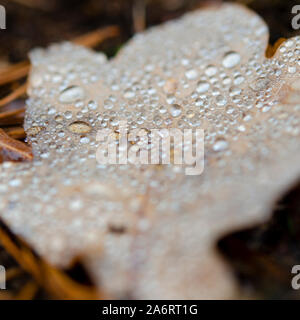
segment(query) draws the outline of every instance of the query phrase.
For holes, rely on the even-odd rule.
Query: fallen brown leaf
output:
[[[233,274],[215,249],[215,242],[227,232],[267,220],[272,210],[272,206],[280,196],[300,175],[299,126],[299,57],[300,37],[289,39],[280,45],[272,59],[265,58],[268,35],[267,27],[258,16],[242,7],[226,4],[217,9],[210,8],[190,14],[176,22],[171,22],[138,35],[111,61],[107,62],[104,56],[70,43],[52,46],[47,50],[37,50],[30,55],[33,62],[28,91],[30,98],[26,115],[25,128],[37,161],[24,164],[6,164],[1,166],[0,203],[0,215],[13,232],[23,237],[44,259],[59,268],[66,268],[78,255],[97,285],[111,296],[119,298],[225,298],[238,297],[238,288]],[[186,176],[183,168],[172,166],[97,165],[95,157],[98,146],[96,131],[104,127],[116,129],[119,120],[128,120],[129,129],[202,128],[205,132],[205,169],[201,176]]]

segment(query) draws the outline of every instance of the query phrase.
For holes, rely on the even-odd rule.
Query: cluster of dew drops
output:
[[[96,54],[88,50],[68,43],[54,45],[45,51],[37,51],[31,55],[35,72],[31,76],[31,92],[25,120],[25,128],[30,142],[36,155],[53,162],[71,158],[58,170],[64,184],[70,184],[80,170],[80,183],[86,174],[89,178],[97,173],[93,170],[82,170],[81,163],[90,158],[95,164],[95,152],[100,143],[96,141],[96,134],[99,129],[110,128],[116,132],[121,119],[127,121],[128,129],[145,128],[149,130],[153,128],[204,129],[205,137],[205,149],[218,156],[232,154],[230,144],[242,134],[263,135],[265,130],[275,137],[281,132],[280,125],[284,127],[293,137],[299,134],[299,119],[283,110],[272,112],[279,104],[273,91],[284,76],[296,77],[299,70],[300,37],[287,41],[280,47],[278,56],[273,59],[263,58],[265,42],[263,38],[268,31],[258,18],[240,20],[239,16],[231,13],[227,16],[223,13],[212,22],[211,16],[202,19],[192,16],[170,24],[161,30],[154,30],[144,35],[138,35],[117,59],[108,62],[103,54]],[[48,185],[40,183],[38,177],[33,177],[31,186],[23,189],[29,196],[35,195],[49,204],[46,210],[55,210],[59,197],[55,197],[57,187],[51,187],[51,173],[43,181],[49,181]],[[251,125],[252,119],[262,114],[272,114],[264,126]],[[17,173],[10,176],[10,187],[18,187],[22,182]],[[70,198],[70,207],[75,210],[81,209],[83,205],[82,201]],[[39,161],[35,161],[34,166],[27,164],[29,171],[19,169],[21,175],[25,175],[39,165]],[[104,210],[115,210],[116,203],[103,202]],[[110,167],[108,173],[109,181],[115,174],[118,180],[122,178]],[[182,199],[196,192],[181,192],[184,196],[176,198]],[[10,201],[16,203],[17,193],[11,195]],[[139,183],[133,178],[129,183],[134,187]],[[7,186],[0,183],[0,192],[5,191]],[[211,34],[206,25],[210,25],[215,34]],[[239,42],[236,48],[230,45],[235,42]],[[99,212],[98,201],[94,211]],[[159,182],[151,181],[153,186]],[[259,138],[256,147],[259,149]],[[51,155],[59,153],[59,157]],[[70,157],[71,151],[75,157]],[[176,197],[180,191],[176,190]],[[165,208],[171,205],[166,203]],[[299,104],[293,108],[299,108]]]
[[[187,46],[182,48],[174,45],[183,34],[177,35],[178,39],[167,40],[157,54],[134,58],[129,55],[134,46],[117,62],[105,63],[104,55],[99,54],[90,59],[83,56],[88,55],[83,49],[78,51],[76,59],[82,63],[74,66],[71,61],[69,68],[62,71],[50,65],[35,89],[36,96],[42,95],[44,82],[53,83],[53,88],[49,94],[54,96],[58,104],[73,107],[61,112],[54,104],[46,107],[44,114],[37,116],[33,115],[27,132],[33,145],[39,140],[35,137],[40,131],[44,131],[42,139],[44,146],[63,152],[66,148],[88,146],[95,150],[99,145],[95,138],[97,130],[104,128],[110,128],[117,132],[120,120],[126,120],[129,129],[142,128],[170,128],[189,129],[204,128],[206,148],[210,148],[216,153],[230,154],[230,140],[238,139],[238,135],[254,129],[249,123],[259,114],[268,112],[278,104],[274,90],[283,74],[295,75],[299,64],[300,38],[287,41],[280,49],[280,59],[262,59],[261,35],[251,36],[249,29],[243,37],[248,37],[251,56],[245,61],[242,56],[248,53],[244,48],[242,53],[232,49],[227,43],[222,48],[216,39],[212,39],[208,50],[200,48],[201,42],[197,43],[193,37],[185,39]],[[110,93],[106,98],[95,93],[89,97],[88,86],[96,84],[101,79]],[[67,55],[78,49],[67,43],[57,48]],[[290,120],[290,132],[297,134],[297,121]],[[214,54],[222,57],[211,63],[207,57]],[[41,152],[42,157],[49,157],[49,151]],[[155,35],[153,31],[152,39],[155,44]],[[162,58],[162,50],[166,56]],[[82,84],[78,86],[78,78]],[[253,49],[256,44],[257,50]]]

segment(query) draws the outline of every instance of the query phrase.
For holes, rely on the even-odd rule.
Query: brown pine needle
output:
[[[27,76],[28,73],[30,68],[30,64],[29,61],[24,61],[19,63],[18,63],[8,67],[0,75],[0,85],[2,85],[22,78],[26,76]]]
[[[24,273],[23,269],[22,269],[19,267],[12,267],[6,271],[6,281],[12,280],[13,279],[19,276]]]
[[[107,27],[98,29],[78,37],[73,40],[74,43],[88,47],[93,47],[97,45],[107,39],[110,38],[120,35],[120,31],[119,27],[115,26],[109,26]]]
[[[14,160],[14,161],[18,160],[31,161],[33,158],[32,151],[31,153],[31,148],[29,147],[24,143],[20,141],[13,139],[6,134],[4,130],[0,128],[0,153],[2,156],[4,160]]]
[[[11,294],[6,291],[8,290],[1,290],[0,293],[0,300],[10,300],[12,299],[12,295]]]
[[[38,284],[43,287],[56,298],[61,299],[105,299],[110,298],[104,294],[106,293],[99,292],[94,288],[89,286],[83,285],[76,282],[70,278],[63,272],[53,267],[35,256],[24,242],[19,239],[12,239],[4,230],[0,228],[0,239],[3,246],[7,251],[17,262],[24,271],[30,273]]]
[[[10,128],[4,129],[5,131],[11,138],[19,140],[25,139],[26,135],[25,131],[24,131],[23,127],[12,127],[14,128]]]
[[[31,274],[37,281],[41,281],[42,280],[42,276],[40,270],[39,271],[39,266],[35,259],[33,259],[33,256],[29,251],[27,247],[25,248],[23,243],[18,243],[18,245],[12,240],[4,230],[0,228],[0,236],[1,242],[3,246],[7,251],[16,261],[20,266],[25,271]]]
[[[280,38],[272,45],[273,44],[269,44],[266,50],[266,57],[268,58],[272,58],[281,44],[287,39],[285,38]]]
[[[18,300],[29,300],[33,299],[36,294],[38,290],[38,286],[37,283],[33,280],[31,280],[26,283],[14,298]]]
[[[21,96],[26,93],[27,87],[27,83],[24,84],[20,86],[15,90],[11,93],[5,97],[1,99],[0,100],[0,107],[1,107],[13,101]]]
[[[24,121],[24,117],[21,115],[17,115],[16,117],[12,117],[1,119],[0,120],[0,127],[10,126],[14,126],[23,125]]]
[[[25,107],[23,107],[18,109],[12,110],[11,110],[0,113],[0,119],[4,119],[6,118],[13,117],[21,113],[25,112]]]
[[[134,32],[136,33],[145,30],[146,26],[146,4],[144,0],[135,0],[133,6],[132,10],[133,10],[132,14],[133,16],[133,20]]]

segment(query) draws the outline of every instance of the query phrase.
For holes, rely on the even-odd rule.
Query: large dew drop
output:
[[[250,88],[255,91],[261,91],[266,90],[266,89],[269,85],[271,81],[268,78],[262,77],[259,78],[253,81],[249,84]]]
[[[84,89],[78,86],[70,86],[62,91],[59,97],[59,101],[62,103],[71,103],[84,99],[85,95]]]
[[[217,74],[218,69],[213,65],[208,65],[205,70],[205,74],[209,77],[211,77]]]
[[[170,112],[173,117],[178,117],[180,116],[182,112],[182,108],[181,106],[177,104],[173,104],[170,108]]]
[[[186,75],[187,79],[192,80],[196,79],[198,76],[198,72],[196,70],[192,69],[190,70],[189,70],[185,72],[185,77]]]
[[[82,121],[76,121],[72,123],[71,123],[68,128],[72,133],[83,134],[89,133],[91,131],[91,127],[86,123]]]
[[[39,126],[33,126],[26,130],[27,135],[31,136],[35,136],[40,132],[46,128]]]
[[[203,93],[207,91],[209,89],[210,85],[208,82],[201,80],[203,81],[199,81],[197,85],[196,91],[199,93]]]
[[[217,141],[216,141],[214,145],[213,146],[213,150],[217,152],[225,150],[228,148],[228,142],[222,139],[221,139]]]
[[[223,59],[222,64],[225,68],[232,68],[239,64],[240,60],[240,56],[237,52],[231,51],[225,54]]]

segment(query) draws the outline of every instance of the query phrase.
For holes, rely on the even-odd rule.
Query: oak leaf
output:
[[[217,240],[228,232],[264,221],[271,215],[273,205],[281,194],[299,178],[300,170],[299,128],[300,94],[299,61],[300,37],[289,39],[282,43],[272,58],[265,58],[268,38],[267,27],[260,17],[241,6],[226,4],[221,6],[191,13],[176,21],[172,21],[135,36],[113,60],[107,62],[103,55],[69,43],[54,45],[46,50],[38,49],[31,54],[32,67],[29,84],[29,100],[26,112],[25,129],[33,149],[34,159],[32,163],[2,164],[0,190],[0,216],[14,233],[26,240],[45,260],[60,268],[67,267],[78,255],[96,284],[113,297],[154,298],[226,298],[237,297],[237,285],[231,270],[221,258],[215,248]],[[130,128],[202,128],[205,132],[205,168],[201,176],[186,176],[183,169],[173,166],[98,165],[95,156],[99,143],[96,139],[97,130],[107,127],[115,129],[119,121],[126,119]],[[72,129],[81,127],[73,124],[82,121],[89,129],[84,134]],[[172,109],[176,103],[176,115]]]

